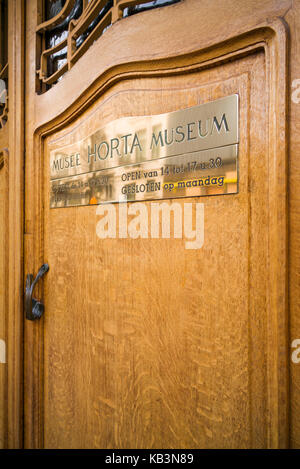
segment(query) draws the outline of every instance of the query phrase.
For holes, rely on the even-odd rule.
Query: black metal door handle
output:
[[[44,306],[42,302],[37,300],[32,297],[33,291],[35,286],[39,280],[44,274],[48,272],[49,268],[48,264],[43,264],[40,269],[35,279],[33,280],[33,274],[28,274],[26,278],[25,302],[25,307],[26,319],[30,320],[34,320],[39,319],[42,315],[44,311]]]

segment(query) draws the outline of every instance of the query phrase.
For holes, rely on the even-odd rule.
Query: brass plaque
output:
[[[50,208],[113,202],[229,194],[238,193],[238,170],[237,166],[238,146],[238,95],[233,95],[209,103],[162,115],[120,118],[77,143],[50,151],[50,173],[51,183]]]

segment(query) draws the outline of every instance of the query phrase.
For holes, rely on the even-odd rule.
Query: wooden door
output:
[[[36,273],[42,263],[47,262],[51,268],[34,292],[45,304],[45,313],[39,321],[25,323],[25,446],[30,447],[61,448],[215,448],[284,447],[287,443],[286,288],[286,31],[274,2],[267,2],[265,8],[254,9],[255,2],[239,2],[240,11],[230,11],[236,2],[186,0],[173,5],[147,11],[119,20],[104,32],[57,84],[41,94],[36,94],[36,82],[29,79],[27,85],[25,259],[25,273]],[[200,249],[186,250],[185,239],[131,238],[99,239],[96,228],[100,218],[95,205],[50,209],[50,153],[67,145],[73,145],[119,118],[156,115],[181,110],[232,95],[239,95],[239,191],[235,194],[176,199],[183,209],[183,203],[204,203],[204,243]],[[27,10],[27,42],[37,41],[34,26],[38,13],[35,1],[30,1]],[[33,66],[36,51],[34,47],[27,53],[27,64]],[[145,203],[150,212],[151,201]]]

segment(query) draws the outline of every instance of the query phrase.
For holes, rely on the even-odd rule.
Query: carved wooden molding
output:
[[[57,25],[61,23],[65,18],[67,18],[74,6],[76,0],[67,0],[65,4],[60,13],[59,12],[56,16],[49,20],[42,23],[37,26],[37,32],[42,32],[52,28]]]
[[[0,170],[1,170],[7,165],[8,155],[8,149],[6,148],[0,151]]]
[[[8,46],[9,68],[9,88],[10,92],[9,101],[10,111],[8,124],[4,127],[3,132],[7,133],[7,139],[6,144],[9,150],[7,187],[8,192],[7,254],[8,272],[7,309],[7,442],[7,448],[20,448],[22,444],[22,431],[23,391],[22,386],[23,372],[22,341],[23,327],[23,276],[23,245],[24,227],[23,223],[24,197],[24,47],[25,43],[24,36],[25,1],[21,0],[8,1],[8,23],[9,37]]]

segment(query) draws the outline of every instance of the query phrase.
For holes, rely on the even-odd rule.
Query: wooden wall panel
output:
[[[300,230],[300,0],[293,1],[293,7],[285,17],[290,29],[290,66],[289,101],[290,113],[289,118],[290,140],[289,163],[289,180],[288,184],[289,190],[289,317],[290,325],[289,338],[290,346],[295,339],[300,339]],[[290,349],[289,357],[290,375],[290,445],[294,448],[300,448],[300,363],[293,363],[291,357],[294,349]]]
[[[0,338],[1,342],[0,365],[0,448],[5,448],[7,443],[7,365],[6,361],[7,331],[7,279],[8,275],[7,252],[7,236],[8,214],[8,153],[6,148],[0,149]],[[8,133],[3,131],[3,133],[0,137],[0,144],[4,144],[5,140],[4,135]]]
[[[23,444],[23,404],[22,400],[23,390],[23,361],[22,357],[23,341],[23,238],[24,230],[23,226],[24,208],[24,44],[24,22],[25,18],[24,9],[24,0],[8,1],[8,49],[9,71],[8,81],[9,107],[9,128],[8,137],[9,159],[8,184],[8,211],[7,236],[7,260],[9,268],[7,282],[7,372],[7,447],[12,448],[21,448]]]

